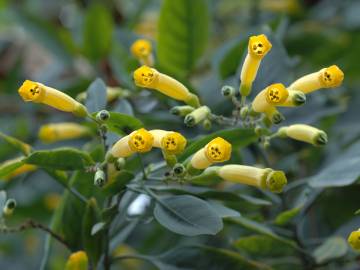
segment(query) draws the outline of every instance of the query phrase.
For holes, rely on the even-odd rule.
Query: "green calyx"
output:
[[[283,171],[273,171],[269,173],[268,173],[265,181],[266,187],[269,190],[275,193],[281,193],[284,187],[287,183],[287,179],[286,176]]]
[[[324,131],[321,131],[315,136],[314,141],[314,145],[319,146],[323,146],[327,144],[328,140],[327,135]]]
[[[295,94],[294,95],[292,99],[293,104],[296,106],[300,106],[305,104],[306,102],[306,95],[303,93],[301,92],[299,92]]]

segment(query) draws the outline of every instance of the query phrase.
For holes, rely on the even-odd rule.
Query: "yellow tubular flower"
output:
[[[87,115],[87,111],[84,105],[83,105],[64,93],[60,91],[37,82],[26,80],[19,89],[18,92],[25,102],[29,102],[42,103],[50,106],[62,111],[71,112],[75,115],[80,117],[84,117]]]
[[[263,34],[256,36],[251,36],[249,40],[248,47],[248,53],[243,64],[240,76],[241,81],[240,92],[242,96],[247,96],[250,94],[253,81],[255,80],[261,61],[270,50],[272,45],[265,35]]]
[[[71,254],[67,262],[66,263],[65,270],[87,270],[88,268],[88,259],[87,254],[83,251],[79,251]]]
[[[143,153],[147,152],[151,150],[154,142],[154,138],[152,134],[148,131],[142,128],[142,129],[137,130],[126,136],[117,141],[114,145],[110,151],[110,154],[114,157],[120,158],[121,157],[127,157],[131,155],[136,152]]]
[[[39,131],[38,136],[41,141],[45,143],[53,143],[58,141],[74,139],[80,138],[86,136],[90,134],[90,130],[88,128],[76,123],[68,123],[64,122],[64,123],[49,124],[41,126],[41,127]]]
[[[289,126],[280,128],[278,132],[280,136],[284,137],[288,137],[297,140],[305,142],[312,144],[316,146],[321,146],[326,144],[327,142],[327,134],[323,131],[311,126],[303,124],[296,124]]]
[[[353,249],[357,251],[360,251],[360,228],[359,230],[351,232],[351,233],[348,238],[348,242]]]
[[[154,61],[152,53],[152,46],[150,41],[143,39],[137,39],[132,45],[130,49],[132,54],[139,60],[141,64],[149,66],[153,66],[154,65]]]
[[[306,96],[303,92],[295,90],[288,90],[289,95],[288,96],[286,100],[280,104],[276,105],[278,106],[287,107],[294,107],[304,105],[306,101]]]
[[[269,168],[263,169],[249,166],[239,165],[224,165],[226,166],[219,167],[217,171],[218,175],[225,180],[233,182],[238,183],[255,186],[260,188],[267,189],[273,192],[281,192],[283,188],[287,183],[287,179],[283,171],[275,171]]]
[[[185,148],[187,142],[185,137],[179,133],[177,132],[161,130],[150,130],[152,131],[148,131],[153,135],[154,139],[153,147],[161,148],[165,153],[174,155],[182,153]]]
[[[322,69],[317,72],[312,73],[304,76],[300,78],[294,82],[288,88],[300,91],[306,94],[318,90],[322,88],[331,88],[340,86],[344,78],[344,74],[342,70],[336,65],[332,65],[332,66]]]
[[[195,107],[199,107],[199,101],[196,95],[192,94],[183,84],[167,75],[161,73],[155,69],[144,65],[136,70],[135,70],[133,75],[135,83],[137,86],[156,90],[174,99],[183,101],[189,105]]]
[[[192,158],[190,162],[191,166],[196,169],[204,169],[215,163],[219,163],[224,162],[230,159],[232,149],[232,145],[221,137],[217,137],[211,141],[204,147],[197,151]]]

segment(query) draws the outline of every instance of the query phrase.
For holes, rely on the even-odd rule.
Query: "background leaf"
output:
[[[323,263],[329,260],[339,258],[346,254],[348,247],[347,242],[341,237],[335,236],[328,239],[321,245],[314,250],[313,254],[315,259],[317,263]]]
[[[120,113],[114,112],[110,112],[110,117],[107,121],[106,123],[109,128],[109,130],[114,132],[120,135],[128,134],[135,130],[140,128],[143,127],[143,123],[138,119],[132,116]]]
[[[90,85],[87,90],[86,102],[85,103],[87,108],[89,112],[96,112],[102,110],[106,108],[107,98],[107,87],[103,81],[102,79],[98,78],[97,79],[93,81]]]

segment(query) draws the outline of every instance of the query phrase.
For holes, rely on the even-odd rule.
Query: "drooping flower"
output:
[[[308,125],[302,124],[295,124],[290,126],[282,127],[279,129],[278,134],[283,137],[287,137],[312,144],[316,146],[321,146],[326,144],[327,142],[327,134],[323,131],[314,127]]]
[[[18,92],[25,102],[29,102],[42,103],[50,106],[62,111],[70,112],[77,116],[82,117],[87,116],[87,111],[84,105],[78,102],[74,99],[66,94],[56,89],[49,87],[37,82],[26,80],[19,89]]]
[[[301,91],[306,94],[310,93],[317,90],[324,88],[332,88],[340,86],[344,78],[344,74],[342,70],[336,65],[332,65],[332,66],[325,68],[313,73],[304,76],[300,78],[291,84],[288,88],[291,89]]]
[[[137,152],[139,153],[143,153],[147,152],[151,150],[153,146],[154,138],[152,134],[148,131],[143,128],[137,130],[126,136],[117,141],[111,149],[110,154],[114,157],[118,158],[123,157],[127,157]]]
[[[211,141],[204,147],[197,151],[193,156],[190,162],[191,166],[196,169],[204,169],[215,163],[220,163],[229,160],[231,156],[232,146],[229,142],[222,138],[218,137]]]
[[[90,135],[90,130],[86,127],[76,123],[65,122],[61,123],[48,124],[41,126],[41,127],[39,131],[38,136],[41,141],[45,143],[52,143],[60,141],[80,138],[86,136]]]
[[[272,169],[268,168],[263,169],[250,166],[238,165],[223,165],[225,166],[218,167],[216,171],[218,175],[223,179],[227,181],[249,185],[255,186],[260,188],[267,189],[273,192],[281,192],[283,188],[287,183],[287,179],[283,171],[276,171]]]
[[[242,96],[247,96],[251,93],[252,84],[256,77],[261,61],[270,50],[272,45],[265,35],[262,34],[257,36],[251,36],[248,43],[248,53],[243,64],[240,76],[241,81],[240,92]]]
[[[130,49],[132,54],[139,60],[142,65],[153,66],[154,64],[154,60],[152,52],[152,45],[150,41],[143,39],[138,39],[132,44]]]
[[[65,270],[88,270],[88,258],[87,254],[83,251],[78,251],[71,254],[67,262],[66,263]]]
[[[185,137],[179,133],[177,132],[161,130],[150,130],[149,132],[153,135],[154,139],[153,147],[161,148],[165,153],[172,155],[176,155],[182,153],[185,148],[187,141]]]
[[[183,101],[189,105],[195,107],[200,107],[198,97],[190,92],[183,84],[171,77],[160,72],[153,68],[144,65],[136,70],[135,70],[133,75],[135,83],[137,86],[156,90],[174,99]]]

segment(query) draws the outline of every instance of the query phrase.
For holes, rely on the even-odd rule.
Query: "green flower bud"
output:
[[[267,173],[266,181],[265,181],[267,189],[268,189],[273,192],[278,193],[282,192],[282,191],[284,187],[287,183],[287,179],[283,171],[271,171],[268,175]]]
[[[224,97],[233,97],[235,94],[235,90],[232,86],[226,85],[222,87],[221,92]]]
[[[17,205],[16,200],[14,199],[8,199],[6,202],[4,207],[3,210],[4,215],[8,216],[12,214]]]
[[[174,115],[181,116],[185,116],[195,110],[195,108],[191,106],[187,105],[183,105],[185,106],[176,106],[172,108],[171,107],[170,113]]]
[[[210,109],[206,106],[202,106],[192,112],[185,117],[184,122],[187,126],[192,127],[196,125],[204,120],[208,117],[210,113]]]
[[[116,169],[116,170],[120,171],[121,170],[125,167],[125,163],[126,163],[124,158],[119,158],[115,161],[114,165]]]
[[[209,119],[205,119],[202,124],[203,124],[204,129],[209,130],[211,129],[212,125],[211,121]]]
[[[104,172],[105,171],[99,170],[97,170],[94,177],[94,184],[99,187],[101,187],[105,185],[106,181],[106,176]]]
[[[106,110],[101,110],[101,111],[97,113],[96,118],[97,120],[102,122],[107,121],[110,117],[110,113]]]
[[[186,173],[186,169],[184,165],[180,163],[179,163],[175,164],[175,165],[172,170],[174,175],[177,176],[182,176]]]
[[[249,112],[249,110],[247,106],[246,106],[242,108],[241,107],[240,114],[241,119],[245,119],[247,116]]]

